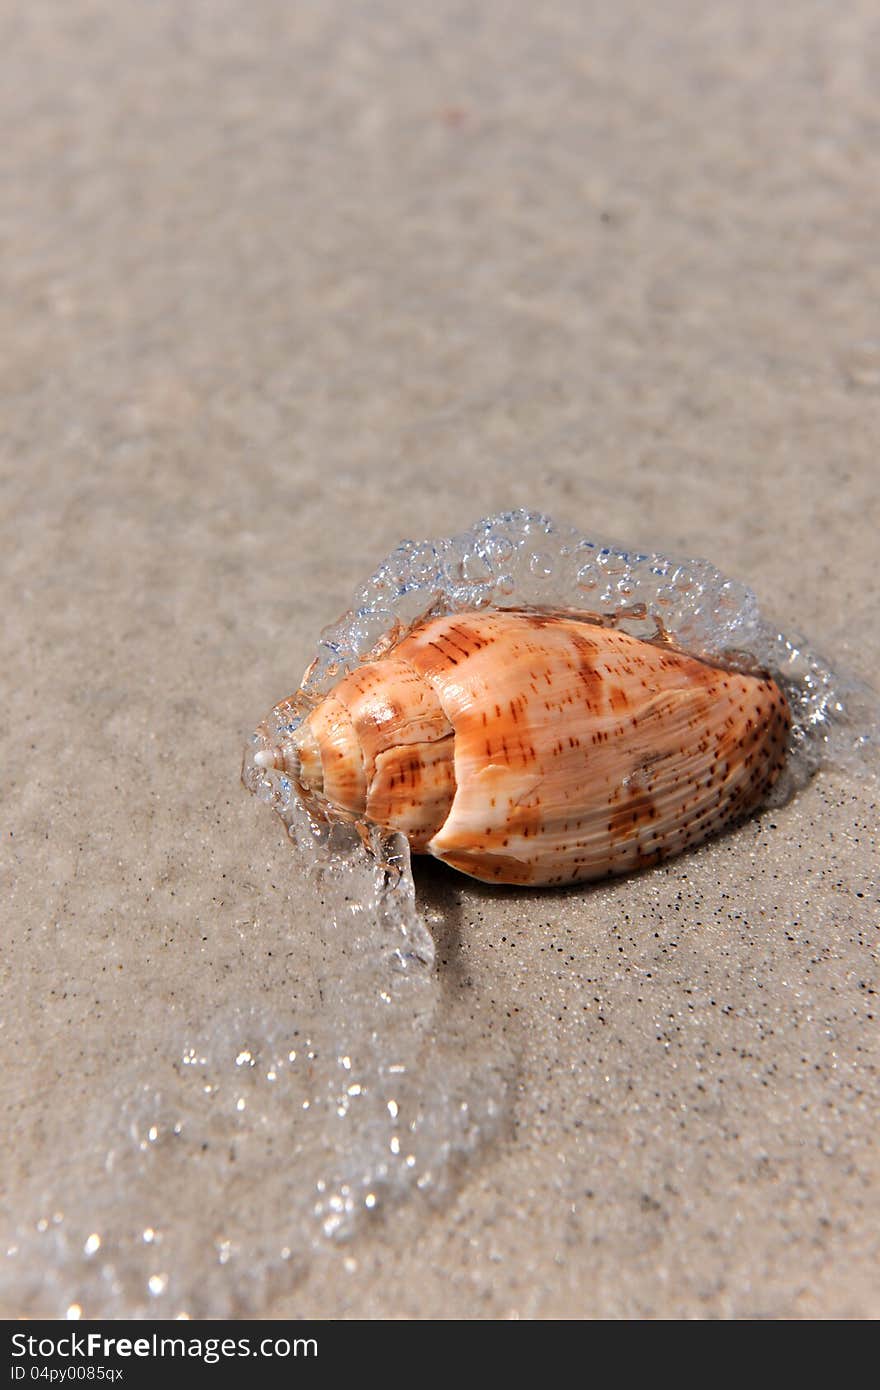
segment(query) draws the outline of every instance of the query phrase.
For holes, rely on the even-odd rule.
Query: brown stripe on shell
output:
[[[392,748],[377,756],[375,774],[368,792],[366,814],[372,820],[380,824],[393,826],[406,834],[414,851],[422,851],[448,816],[455,792],[453,739],[451,735],[432,743],[413,743]]]
[[[379,755],[398,746],[416,743],[428,743],[450,736],[452,727],[445,715],[435,691],[408,663],[390,654],[386,658],[366,664],[353,672],[336,686],[333,693],[349,712],[360,746],[368,779],[372,777]]]
[[[321,794],[330,802],[359,814],[364,810],[367,784],[362,750],[348,708],[336,697],[335,690],[325,698],[308,717],[301,729],[293,737],[298,750],[304,749],[307,738],[312,737],[320,749],[322,778]],[[299,779],[309,788],[304,766]]]
[[[383,756],[416,744],[426,748],[433,742],[449,739],[453,732],[432,686],[406,663],[391,656],[365,664],[348,674],[306,719],[293,738],[304,763],[299,781],[309,790],[322,793],[327,800],[349,812],[405,829],[394,817],[392,805],[385,816],[385,800],[381,792],[382,778],[375,780]],[[431,803],[419,818],[401,803],[399,818],[419,830],[436,830],[444,818],[435,810],[435,791],[430,791]],[[313,742],[321,749],[322,786],[309,779],[305,764],[305,749]],[[450,765],[448,782],[452,779],[450,747],[442,755]],[[433,761],[428,753],[423,754],[427,763]],[[447,811],[451,794],[444,802]]]

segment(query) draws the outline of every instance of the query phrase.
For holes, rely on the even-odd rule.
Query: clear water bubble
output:
[[[554,571],[554,558],[545,551],[533,551],[529,558],[529,567],[533,575],[540,579],[550,578]]]
[[[598,581],[595,567],[591,564],[581,565],[577,572],[576,579],[578,587],[583,590],[591,593],[597,586]]]

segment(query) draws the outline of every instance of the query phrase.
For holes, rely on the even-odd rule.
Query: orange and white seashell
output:
[[[570,612],[487,609],[422,620],[380,655],[346,675],[290,735],[256,755],[257,765],[286,770],[309,800],[404,832],[411,845],[480,880],[531,885],[566,884],[645,867],[706,839],[756,808],[782,771],[791,719],[785,694],[771,677],[718,668],[659,641],[645,641]]]

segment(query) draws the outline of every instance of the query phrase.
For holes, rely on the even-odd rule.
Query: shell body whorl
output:
[[[495,610],[448,615],[419,623],[381,657],[350,672],[308,716],[274,763],[291,771],[307,794],[407,834],[412,847],[485,881],[537,885],[573,883],[646,866],[706,839],[759,806],[783,767],[790,716],[784,693],[771,678],[718,668],[671,648],[565,613]]]

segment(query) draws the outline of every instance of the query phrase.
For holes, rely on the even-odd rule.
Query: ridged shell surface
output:
[[[274,753],[274,765],[290,771],[306,794],[405,833],[412,845],[481,880],[532,885],[568,884],[643,867],[698,843],[742,817],[762,802],[783,768],[790,717],[785,695],[771,678],[714,667],[659,642],[646,641],[567,613],[494,610],[447,615],[418,624],[383,655],[348,674]]]

